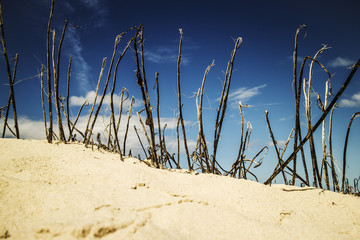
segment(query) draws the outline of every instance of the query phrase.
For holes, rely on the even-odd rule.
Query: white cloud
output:
[[[250,99],[260,94],[260,89],[264,88],[268,85],[265,84],[251,88],[243,87],[239,88],[234,91],[231,91],[231,92],[228,97],[230,102],[235,103],[242,102],[243,104],[247,104]],[[220,99],[218,98],[217,100],[219,101]]]
[[[96,95],[95,91],[88,91],[85,97],[79,96],[71,96],[70,99],[70,105],[73,106],[80,106],[86,102],[84,101],[88,101],[89,104],[92,105],[94,101]],[[121,100],[121,95],[119,94],[114,93],[113,98],[113,99],[115,110],[118,110]],[[103,102],[103,106],[109,110],[110,104],[110,93],[107,93],[104,98]],[[123,112],[128,110],[130,106],[130,102],[131,98],[130,98],[123,102]],[[136,107],[142,106],[143,102],[140,100],[135,100],[134,105],[133,103],[133,108],[138,108]],[[97,99],[96,104],[99,104],[102,92],[99,92],[98,95]],[[125,100],[125,95],[124,98]]]
[[[334,59],[327,64],[331,67],[349,67],[355,63],[356,62],[347,58],[339,57],[338,57]]]
[[[22,138],[29,139],[45,139],[44,121],[40,120],[32,120],[25,116],[20,116],[18,119],[20,137]],[[8,123],[11,128],[11,129],[15,130],[14,126],[14,122],[12,118],[8,118]],[[13,137],[13,136],[10,131],[6,128],[6,137]],[[4,122],[2,121],[0,125],[2,130]]]
[[[126,144],[126,155],[131,150],[133,155],[137,157],[139,153],[144,158],[143,151],[133,127],[135,125],[138,130],[139,135],[146,150],[149,145],[147,142],[145,135],[136,114],[133,114],[130,119],[127,139]],[[18,118],[20,137],[24,139],[37,139],[46,140],[43,120],[33,120],[25,116],[22,116]],[[167,147],[170,154],[177,153],[177,143],[176,136],[171,135],[171,130],[176,129],[176,125],[177,119],[173,118],[161,118],[161,124],[162,128],[167,123],[167,130],[165,135]],[[99,115],[93,130],[93,136],[94,142],[97,142],[96,137],[99,132],[101,135],[101,140],[103,144],[106,144],[108,135],[105,129],[108,129],[110,120],[110,116]],[[127,114],[122,114],[120,126],[118,134],[121,148],[123,149],[123,144],[127,121]],[[83,115],[79,117],[76,127],[81,131],[84,132],[88,119],[88,115]],[[189,152],[193,151],[196,145],[196,140],[188,139]],[[69,132],[65,118],[63,120],[63,127],[67,137]],[[56,119],[54,119],[53,131],[58,135],[58,127],[56,123]],[[183,141],[181,138],[181,153],[184,157],[185,151],[183,145]],[[13,118],[8,119],[8,123],[13,129],[14,123]],[[82,139],[81,135],[74,130],[73,134],[76,134],[76,139],[81,140]],[[14,137],[7,129],[6,137]],[[155,123],[155,130],[157,133],[157,119],[154,119]],[[142,113],[142,119],[145,124],[145,115]],[[0,128],[3,129],[3,120],[0,123]],[[191,123],[186,121],[185,124],[188,125]],[[156,141],[159,139],[156,135]],[[50,126],[48,122],[46,126]]]
[[[360,91],[354,94],[353,95],[350,99],[344,99],[340,100],[339,105],[341,107],[360,107]]]

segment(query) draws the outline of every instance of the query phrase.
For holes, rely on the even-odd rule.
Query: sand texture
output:
[[[145,163],[133,158],[127,158],[123,163],[116,154],[91,149],[77,143],[67,144],[49,144],[45,141],[29,140],[0,139],[0,239],[184,239],[360,239],[360,198],[312,188],[301,188],[282,185],[267,186],[248,180],[239,180],[228,177],[205,174],[190,173],[185,170],[171,170],[150,168]]]

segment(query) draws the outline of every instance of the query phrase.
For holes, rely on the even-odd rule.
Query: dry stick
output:
[[[61,49],[66,30],[68,23],[67,19],[66,21],[65,19],[65,23],[63,28],[61,37],[58,48],[56,65],[56,69],[55,71],[54,54],[55,30],[53,33],[53,61],[54,67],[53,65],[54,71],[54,85],[55,105],[56,107],[58,124],[60,141],[65,142],[66,142],[66,140],[64,132],[62,123],[61,114],[59,103],[59,88],[60,62]]]
[[[123,104],[129,97],[129,93],[127,89],[126,88],[122,88],[121,94],[121,98],[119,106],[119,113],[116,129],[116,133],[118,133],[120,125],[122,112],[123,108]],[[126,98],[124,100],[124,92],[128,93],[127,94]]]
[[[322,164],[324,167],[324,174],[325,174],[324,178],[327,188],[327,190],[330,190],[330,187],[328,175],[327,161],[326,158],[327,158],[325,140],[325,121],[324,119],[322,126],[322,143],[323,157]],[[322,111],[326,108],[328,99],[328,96],[331,95],[331,91],[329,91],[329,79],[325,84],[325,98],[324,105],[322,105],[321,100],[319,95],[318,94],[318,99],[321,105],[321,109]]]
[[[50,63],[50,31],[53,14],[54,8],[55,0],[52,0],[50,14],[47,29],[47,72],[48,92],[48,103],[49,113],[49,117],[48,142],[50,143],[52,142],[53,132],[53,126],[52,107],[52,103],[51,82]]]
[[[97,85],[96,90],[94,101],[89,115],[87,124],[85,130],[85,134],[84,132],[85,137],[83,142],[87,144],[91,136],[87,137],[89,128],[88,130],[93,111],[95,107],[98,94],[99,87],[102,77],[106,62],[107,58],[105,58],[107,57],[103,58],[102,65],[98,81]]]
[[[159,167],[159,163],[157,157],[156,150],[155,133],[151,107],[148,89],[145,71],[144,52],[144,46],[143,33],[144,29],[142,25],[141,28],[140,43],[141,53],[140,51],[141,56],[141,59],[143,82],[145,88],[146,98],[148,103],[147,108],[147,117],[148,123],[150,130],[152,143],[152,147],[153,153],[152,153],[156,168],[157,167]]]
[[[239,179],[241,174],[242,168],[241,170],[241,165],[242,163],[244,167],[244,163],[243,161],[245,156],[244,153],[244,146],[246,145],[246,141],[248,132],[248,127],[245,136],[245,141],[244,138],[244,122],[243,111],[243,107],[248,107],[247,105],[245,106],[242,105],[240,101],[239,103],[239,105],[241,120],[241,127],[240,144],[239,151],[237,159],[238,163],[240,163],[239,170]],[[236,170],[237,164],[235,164],[235,170],[233,174],[234,177],[236,174]],[[244,173],[243,175],[245,179],[246,178],[246,174]]]
[[[170,167],[171,169],[172,167],[170,160],[167,156],[167,152],[165,142],[165,133],[164,133],[167,126],[167,124],[165,124],[162,130],[160,128],[159,131],[159,135],[162,135],[159,138],[160,142],[161,156],[161,165],[166,166],[168,160]],[[158,120],[158,127],[162,125],[160,125],[160,120]]]
[[[273,142],[274,147],[277,155],[278,161],[278,165],[282,165],[281,164],[282,159],[281,158],[277,147],[277,143],[274,137],[271,127],[268,117],[268,112],[266,109],[265,114],[266,120],[270,134],[271,138]],[[285,184],[287,184],[287,180],[284,172],[283,170],[282,173]]]
[[[243,178],[246,179],[247,179],[246,175],[245,166],[245,159],[244,159],[246,155],[244,154],[246,149],[247,143],[251,142],[250,141],[250,136],[252,131],[252,127],[250,122],[248,122],[244,140],[244,144],[242,146],[242,152],[240,161],[239,172],[239,179],[240,177],[241,171],[243,174]]]
[[[11,103],[12,103],[12,98],[10,93],[9,95],[8,102],[6,110],[4,123],[3,134],[2,136],[4,139],[6,131],[6,126],[8,126],[7,121]],[[18,59],[18,54],[16,54],[15,58],[15,62],[13,74],[12,79],[12,86],[15,85],[16,69],[17,69]],[[15,136],[16,138],[16,135]]]
[[[111,115],[111,119],[113,126],[115,138],[115,143],[116,141],[115,148],[115,152],[116,150],[116,144],[119,150],[120,158],[122,160],[123,160],[120,146],[117,132],[116,131],[115,115],[114,112],[113,95],[115,90],[117,73],[118,66],[130,45],[133,40],[134,39],[130,39],[127,44],[122,53],[119,57],[116,64],[114,71],[113,82],[112,88],[110,96],[110,103]],[[124,143],[125,145],[125,141],[124,139]],[[111,134],[111,131],[110,132]],[[125,155],[125,152],[124,153]]]
[[[123,146],[123,155],[126,155],[126,143],[128,132],[129,126],[131,115],[133,104],[135,102],[135,98],[133,97],[132,97],[130,105],[129,112],[127,120],[127,124],[126,126],[124,139]]]
[[[203,78],[202,82],[201,87],[198,92],[196,99],[196,103],[197,102],[199,98],[199,104],[197,104],[197,111],[199,128],[198,139],[200,151],[199,152],[201,158],[202,153],[201,152],[201,146],[204,150],[204,155],[206,164],[209,166],[209,160],[209,155],[207,146],[204,133],[203,127],[202,108],[203,102],[203,98],[205,83],[206,78],[211,68],[215,65],[213,60],[211,64],[206,68]],[[208,166],[208,170],[210,170],[210,169]]]
[[[222,125],[225,115],[227,104],[228,95],[230,86],[234,62],[237,50],[238,50],[242,43],[242,38],[240,37],[236,40],[235,44],[233,52],[232,50],[231,58],[228,63],[227,70],[225,75],[225,79],[221,96],[220,101],[219,107],[217,110],[217,114],[216,121],[214,139],[213,154],[212,169],[213,174],[215,170],[216,155],[218,144],[222,127]]]
[[[296,149],[297,144],[297,140],[301,141],[302,139],[301,129],[300,120],[300,113],[299,115],[300,107],[301,92],[303,79],[302,77],[306,59],[312,59],[309,57],[305,57],[302,62],[298,80],[299,81],[298,88],[297,90],[296,89],[296,87],[294,87],[297,93],[296,108],[296,116],[295,135],[296,145],[294,145],[294,149]],[[304,168],[306,183],[304,183],[308,186],[310,186],[309,178],[306,161],[305,160],[305,155],[303,147],[300,149],[301,153],[302,161]]]
[[[353,68],[347,79],[346,79],[344,83],[331,102],[322,115],[316,123],[307,134],[305,138],[300,142],[298,146],[288,158],[279,168],[274,170],[273,174],[263,183],[267,185],[270,184],[273,179],[291,162],[296,154],[302,147],[307,141],[313,133],[319,126],[331,110],[334,105],[338,100],[350,82],[357,70],[360,65],[360,59],[353,65],[352,69]]]
[[[106,93],[110,78],[115,56],[117,51],[117,46],[120,42],[121,39],[123,35],[127,33],[127,31],[119,35],[115,38],[114,48],[112,57],[108,72],[107,79],[104,88],[99,104],[95,113],[94,118],[89,131],[89,138],[92,134],[92,132],[97,119],[97,117],[100,111],[103,101],[105,97]],[[121,153],[121,151],[119,152]],[[121,158],[121,154],[120,155]]]
[[[40,72],[41,88],[41,94],[42,106],[44,122],[46,138],[49,139],[47,128],[46,116],[44,100],[44,96],[42,95],[44,95],[43,80],[43,72],[44,66],[42,66]]]
[[[119,126],[120,126],[121,118],[123,107],[123,102],[124,102],[128,99],[129,95],[128,90],[126,88],[122,88],[121,94],[121,98],[119,106],[119,113],[116,129],[116,134],[118,134]],[[124,100],[123,96],[124,98],[124,92],[128,93],[127,94],[126,98]]]
[[[163,143],[161,131],[160,116],[160,109],[159,104],[160,100],[159,85],[158,79],[159,75],[158,71],[157,73],[156,71],[155,76],[156,93],[157,97],[157,110],[158,134],[159,138],[160,152],[160,161],[159,161],[162,166],[164,166],[165,165],[164,160],[164,154]]]
[[[243,109],[242,109],[243,107],[247,108],[250,106],[246,105],[242,105],[240,101],[239,103],[239,105],[241,120],[241,128],[240,141],[240,145],[238,155],[235,163],[233,168],[235,168],[235,172],[231,175],[234,176],[236,175],[236,168],[239,163],[241,164],[244,157],[243,150],[243,146],[246,144],[243,137],[244,133],[244,124]],[[241,171],[241,170],[242,169],[238,170]],[[240,175],[240,172],[239,173]]]
[[[360,112],[355,112],[357,113],[354,113],[348,125],[345,141],[343,156],[343,167],[342,184],[342,193],[344,193],[345,189],[344,190],[345,185],[345,181],[346,163],[346,155],[348,140],[349,135],[351,126],[354,119],[355,118],[359,115],[360,115]]]
[[[13,84],[15,79],[12,78],[11,73],[9,60],[8,58],[6,45],[4,31],[3,20],[2,15],[1,0],[0,3],[0,22],[1,34],[1,38],[4,54],[3,52],[4,55],[7,71],[9,81],[10,93],[11,103],[13,107],[14,125],[15,123],[16,138],[20,138],[18,123],[17,119],[17,115],[15,99]],[[17,56],[16,58],[16,65],[17,63]]]
[[[305,184],[306,186],[310,186],[309,179],[308,171],[307,169],[307,165],[305,159],[305,155],[304,150],[302,147],[300,150],[302,161],[304,168],[305,177],[306,181]],[[300,120],[299,118],[298,129],[298,140],[301,141],[302,137],[301,131]]]
[[[5,114],[4,123],[3,129],[2,138],[5,138],[6,128],[7,124],[8,126],[7,122],[9,110],[11,103],[11,95],[9,94],[8,102],[6,106],[6,110]],[[16,138],[16,133],[15,136]]]
[[[17,71],[18,59],[19,55],[20,54],[16,53],[15,58],[15,62],[13,71],[12,80],[13,85],[15,85],[16,71]],[[9,108],[7,108],[7,109],[6,120],[8,116],[8,112]],[[11,99],[9,95],[9,97],[9,102]]]
[[[54,60],[55,56],[54,52],[55,44],[55,31],[54,29],[53,38],[53,50],[54,78],[54,87],[55,103],[56,111],[58,122],[59,133],[60,137],[60,141],[65,142],[66,142],[66,140],[64,130],[61,119],[61,115],[59,103],[59,85],[60,65],[60,61],[61,47],[64,40],[66,28],[67,28],[68,22],[69,21],[65,20],[65,24],[62,32],[57,54],[56,67],[56,71],[55,69],[55,65]]]
[[[139,141],[144,152],[146,159],[148,158],[146,151],[143,145],[138,133],[135,125],[134,124],[134,129],[138,138]]]
[[[68,119],[67,124],[68,122],[69,136],[68,140],[69,142],[72,138],[72,133],[70,124],[69,115],[70,117],[69,110],[69,96],[70,82],[71,68],[72,60],[73,56],[71,56],[69,62],[68,68],[67,83],[66,101],[66,110],[68,117]]]
[[[203,131],[202,114],[202,102],[201,100],[199,104],[199,99],[202,95],[203,93],[203,89],[199,87],[196,97],[196,105],[198,118],[199,130],[197,142],[195,150],[192,156],[194,156],[192,167],[192,169],[196,161],[198,161],[201,168],[202,172],[210,172],[211,166],[210,168],[208,153],[205,138]],[[203,154],[205,158],[205,164],[207,165],[206,170],[203,166]],[[204,150],[204,152],[202,152],[202,147]]]
[[[110,121],[108,127],[109,127],[109,131],[107,131],[108,135],[107,146],[108,149],[110,149],[111,135],[112,119],[112,117],[110,117]],[[115,149],[112,150],[115,152],[116,152],[116,143],[115,145]],[[106,131],[107,127],[107,125],[105,128]]]
[[[305,30],[305,37],[307,32],[306,31],[306,25],[302,25],[297,28],[297,30],[295,36],[295,43],[293,57],[293,78],[294,86],[295,106],[296,113],[295,124],[295,131],[294,146],[294,150],[297,146],[298,134],[302,134],[300,132],[300,116],[299,112],[300,100],[300,94],[298,94],[297,89],[297,65],[298,39],[298,35],[300,30],[303,29]],[[296,174],[296,154],[293,161],[293,170]],[[295,174],[294,174],[293,173],[292,181],[292,185],[296,184],[295,183]],[[307,170],[305,164],[304,168]],[[303,162],[306,164],[304,160],[303,158]],[[307,171],[305,171],[305,172],[307,176]]]
[[[151,141],[147,133],[146,128],[141,118],[140,114],[144,109],[142,110],[138,112],[137,111],[137,115],[139,119],[139,121],[143,129],[145,135],[147,139],[149,145],[151,146]]]
[[[179,131],[180,117],[178,116],[176,129],[177,137],[177,164],[180,164],[180,142],[179,135]]]
[[[280,157],[281,157],[282,160],[284,155],[284,154],[290,141],[292,134],[294,130],[295,129],[292,129],[287,140],[284,145],[284,148],[282,152]],[[293,172],[295,173],[294,169]]]
[[[146,78],[145,71],[143,43],[143,27],[144,26],[140,25],[135,36],[134,46],[137,69],[136,73],[137,77],[137,83],[140,87],[144,104],[147,117],[146,119],[146,123],[149,127],[150,131],[151,143],[150,141],[151,153],[151,157],[150,157],[153,164],[157,167],[159,167],[159,165],[156,154],[156,149],[155,136],[153,120],[150,101],[148,91]],[[140,46],[141,62],[142,66],[140,70],[140,67],[138,52],[137,47],[137,43],[136,39],[139,37],[140,39]],[[146,132],[146,130],[144,127],[144,131]]]
[[[329,122],[329,132],[328,136],[329,148],[330,159],[331,163],[331,167],[333,183],[333,188],[334,192],[335,190],[339,192],[340,190],[338,183],[337,175],[336,174],[335,170],[335,166],[333,154],[332,147],[332,123],[333,113],[334,109],[338,106],[337,105],[336,103],[331,110]]]
[[[320,53],[321,53],[326,49],[327,49],[326,45],[316,53],[313,59],[310,64],[309,77],[307,85],[307,93],[306,90],[306,81],[303,82],[303,87],[304,91],[306,114],[308,132],[311,128],[311,96],[312,82],[312,78],[313,66],[314,62]],[[314,139],[312,135],[309,140],[310,150],[312,162],[313,170],[313,174],[315,186],[316,188],[318,183],[321,189],[322,188],[322,184],[321,177],[319,173],[315,148]]]
[[[187,144],[186,134],[183,117],[182,112],[181,94],[180,79],[180,72],[181,56],[182,46],[183,34],[182,29],[179,29],[180,35],[179,49],[177,65],[177,79],[178,97],[178,101],[179,115],[179,119],[181,124],[183,136],[184,144],[185,149],[188,163],[188,166],[189,170],[193,170],[191,168],[191,164],[190,159],[189,152]]]

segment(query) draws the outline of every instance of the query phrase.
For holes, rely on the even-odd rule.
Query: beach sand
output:
[[[360,239],[360,198],[313,188],[303,188],[281,185],[266,186],[256,182],[209,174],[190,173],[185,170],[154,169],[134,158],[126,158],[123,163],[116,154],[90,149],[79,143],[63,144],[49,144],[45,141],[31,140],[0,139],[0,239],[183,239]]]

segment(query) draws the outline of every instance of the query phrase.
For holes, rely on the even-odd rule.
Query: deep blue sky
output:
[[[205,69],[215,59],[215,64],[208,76],[205,88],[204,117],[207,132],[207,141],[212,142],[215,116],[227,62],[237,37],[243,37],[243,42],[236,57],[231,89],[231,96],[222,135],[218,157],[227,169],[236,158],[240,135],[240,119],[237,104],[239,100],[254,107],[244,110],[245,120],[251,122],[254,129],[248,154],[249,159],[270,141],[263,111],[267,110],[278,142],[286,140],[294,123],[294,101],[292,86],[292,58],[296,28],[305,23],[307,27],[307,35],[304,40],[304,30],[299,35],[299,57],[312,56],[325,44],[332,48],[325,51],[319,59],[333,75],[332,85],[336,93],[349,72],[348,68],[360,57],[360,32],[358,28],[360,2],[355,0],[349,1],[228,1],[136,1],[94,0],[58,0],[55,4],[55,9],[52,27],[56,32],[58,42],[65,19],[71,24],[82,28],[68,28],[64,42],[61,63],[61,94],[65,95],[66,74],[69,57],[74,56],[73,63],[71,96],[85,99],[89,91],[95,90],[102,59],[107,56],[110,62],[115,36],[132,26],[144,25],[146,66],[149,88],[153,87],[155,71],[160,73],[161,115],[171,120],[177,107],[176,89],[176,66],[179,38],[179,28],[183,28],[184,36],[181,76],[185,118],[190,139],[196,140],[197,134],[195,99],[191,98],[200,86]],[[31,134],[42,119],[40,92],[40,82],[38,78],[28,78],[38,74],[42,64],[46,64],[46,32],[51,0],[3,0],[2,4],[6,41],[10,58],[20,53],[16,81],[26,79],[15,86],[18,114],[24,123],[20,130],[24,137],[39,137]],[[360,76],[358,72],[349,87],[342,96],[343,104],[334,114],[334,148],[338,161],[342,161],[342,149],[348,122],[354,112],[359,111],[360,101]],[[135,79],[133,54],[130,50],[120,67],[116,94],[125,86],[138,101],[136,111],[141,109],[140,92]],[[358,149],[360,124],[355,120],[350,138],[348,172],[351,179],[360,175],[358,157],[360,153]],[[265,180],[276,165],[273,146],[264,161],[264,165],[255,171],[261,180]],[[0,60],[0,106],[6,105],[8,96],[6,69],[3,56]],[[316,67],[314,78],[314,90],[323,96],[326,75]],[[320,116],[314,103],[313,122]],[[74,116],[79,106],[73,106]],[[133,36],[133,31],[124,41]],[[169,129],[169,135],[174,134],[173,130]],[[321,141],[318,135],[317,142]]]

